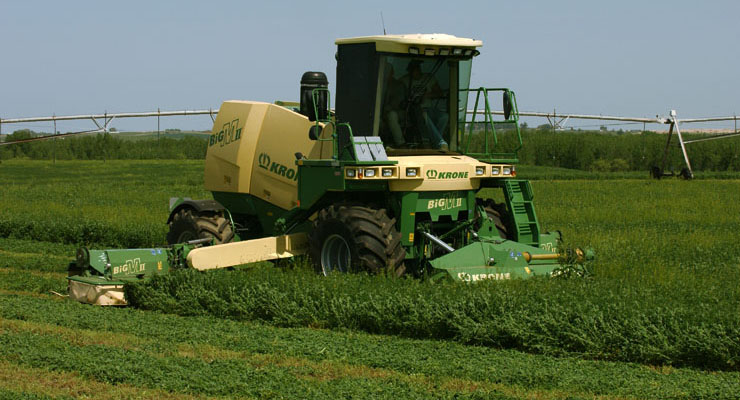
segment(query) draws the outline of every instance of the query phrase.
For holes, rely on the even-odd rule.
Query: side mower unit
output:
[[[70,297],[79,302],[98,305],[126,305],[122,287],[127,283],[140,280],[178,268],[191,268],[202,270],[225,268],[254,262],[273,260],[307,254],[309,250],[307,234],[301,233],[213,245],[212,239],[200,239],[163,248],[98,250],[78,249],[76,260],[69,264],[68,290]],[[593,252],[577,249],[560,253],[557,247],[548,245],[546,249],[531,246],[514,241],[491,238],[478,239],[459,249],[454,249],[436,236],[425,233],[425,246],[438,246],[448,253],[428,261],[432,268],[430,280],[447,279],[470,282],[486,279],[501,280],[551,275],[563,266],[567,254],[575,254],[574,262],[582,263],[593,258]],[[547,234],[555,245],[559,240],[559,233]]]

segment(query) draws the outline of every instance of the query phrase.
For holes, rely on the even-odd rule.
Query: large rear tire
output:
[[[476,204],[483,207],[486,213],[486,215],[494,224],[501,238],[506,240],[508,237],[508,229],[505,223],[505,220],[508,215],[505,203],[497,203],[492,199],[489,198],[485,199],[476,198]]]
[[[332,272],[353,272],[366,271],[374,273],[387,273],[394,276],[401,276],[405,271],[404,261],[405,251],[401,245],[400,235],[395,226],[395,219],[389,218],[385,210],[355,205],[340,204],[331,206],[320,211],[309,236],[309,252],[317,272],[326,275]]]
[[[190,209],[183,209],[174,215],[169,225],[169,231],[167,235],[167,242],[170,244],[183,243],[192,240],[204,238],[214,238],[216,244],[227,243],[232,241],[235,233],[229,220],[225,218],[221,212],[207,211],[200,212]]]

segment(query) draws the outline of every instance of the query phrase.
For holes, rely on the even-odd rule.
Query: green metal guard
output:
[[[483,161],[494,162],[507,162],[514,163],[518,162],[517,152],[521,149],[523,144],[519,124],[519,116],[515,93],[507,88],[487,88],[481,87],[476,89],[460,89],[461,93],[476,92],[475,104],[472,113],[472,117],[470,121],[467,120],[468,111],[464,110],[463,118],[460,119],[461,132],[465,133],[465,124],[469,124],[469,127],[463,153],[470,156]],[[494,122],[495,123],[512,125],[517,135],[518,145],[513,151],[513,153],[495,153],[494,150],[499,144]],[[494,121],[488,96],[490,91],[502,92],[506,103],[508,98],[509,108],[509,116],[502,121]],[[484,152],[482,153],[471,151],[470,146],[470,141],[473,136],[477,118],[479,114],[478,107],[481,102],[481,94],[483,98],[484,108],[483,118],[484,134]],[[493,139],[493,144],[491,145],[489,139],[491,135]]]

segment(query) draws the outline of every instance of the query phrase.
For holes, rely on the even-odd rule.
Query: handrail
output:
[[[314,88],[312,91],[312,98],[315,121],[314,127],[317,131],[316,140],[321,142],[332,141],[333,153],[332,159],[338,159],[336,137],[336,126],[331,118],[325,119],[319,119],[318,106],[318,102],[319,92],[326,92],[328,104],[331,104],[330,99],[330,92],[328,88]],[[331,138],[322,138],[321,134],[324,128],[329,125],[334,125],[334,129]],[[322,122],[324,125],[323,129],[321,126]]]
[[[460,89],[460,92],[476,92],[475,106],[472,111],[472,118],[469,122],[467,116],[471,112],[466,109],[463,117],[459,123],[464,125],[462,132],[465,133],[464,124],[470,123],[463,153],[477,158],[494,159],[500,156],[509,157],[516,159],[516,155],[523,145],[519,124],[519,113],[515,93],[507,88],[489,88],[481,87],[473,89],[469,88],[464,89]],[[498,146],[498,137],[495,127],[495,123],[500,123],[512,124],[517,133],[518,145],[513,151],[513,153],[493,153],[494,149]],[[494,113],[491,109],[488,95],[490,91],[499,91],[505,94],[510,100],[511,109],[508,118],[502,121],[494,121],[493,118]],[[477,117],[479,112],[478,107],[481,101],[481,94],[483,95],[484,111],[483,109],[484,143],[484,153],[474,153],[470,151],[470,142],[473,135]],[[493,145],[489,141],[489,131],[493,138]]]
[[[315,128],[320,132],[324,131],[319,124],[324,124],[324,129],[328,126],[333,126],[333,130],[331,138],[321,138],[321,134],[317,134],[317,141],[332,141],[332,148],[333,152],[332,159],[337,161],[340,158],[342,149],[339,148],[338,137],[338,133],[339,127],[346,126],[348,130],[349,138],[349,143],[351,143],[354,137],[351,126],[348,122],[339,123],[334,120],[337,118],[331,118],[327,107],[327,119],[318,119],[318,110],[319,92],[326,92],[327,96],[327,104],[331,104],[330,92],[328,88],[314,88],[312,91],[312,96],[314,112],[316,119]]]

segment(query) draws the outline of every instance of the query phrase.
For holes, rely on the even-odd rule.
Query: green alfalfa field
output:
[[[173,195],[206,198],[202,180],[203,161],[2,161],[0,174],[0,398],[230,398],[234,397],[319,398],[333,397],[414,398],[738,398],[740,391],[740,214],[740,175],[707,173],[692,181],[647,179],[642,172],[600,173],[522,166],[519,176],[532,178],[538,216],[545,229],[560,229],[569,244],[593,247],[598,256],[590,278],[449,284],[361,275],[320,278],[305,267],[305,260],[206,273],[183,272],[126,288],[134,308],[104,308],[78,304],[52,293],[65,293],[65,269],[77,246],[130,247],[162,245],[165,239],[168,198]]]

